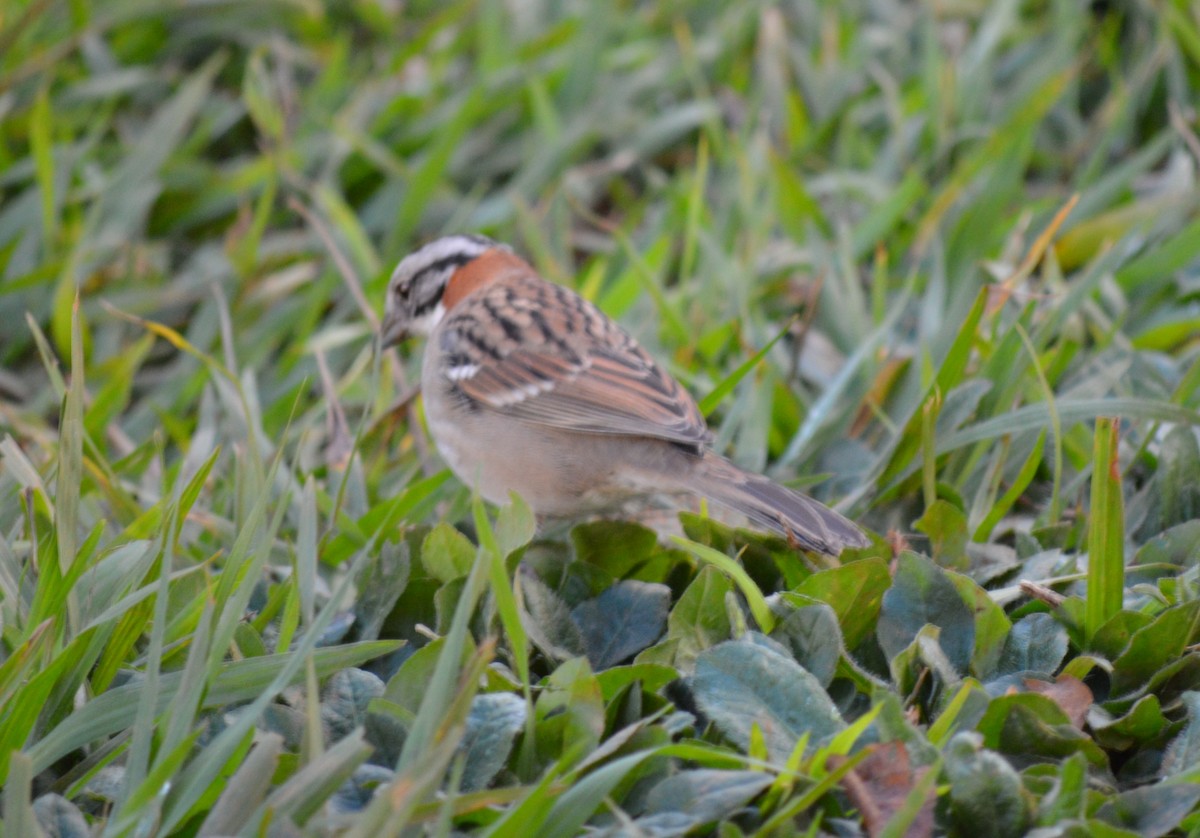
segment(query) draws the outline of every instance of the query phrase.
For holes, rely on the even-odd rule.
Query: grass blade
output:
[[[76,295],[71,310],[71,376],[63,406],[60,433],[58,476],[55,501],[56,513],[55,524],[58,547],[58,562],[62,576],[67,576],[76,557],[80,494],[83,471],[83,426],[84,372],[82,329],[78,294]]]
[[[707,417],[746,375],[762,361],[775,344],[789,332],[796,320],[794,317],[787,325],[750,358],[737,367],[734,371],[724,378],[699,404],[700,412]]]
[[[1088,567],[1085,624],[1086,637],[1091,638],[1121,607],[1124,591],[1124,510],[1118,452],[1120,419],[1113,417],[1103,417],[1096,420],[1088,538]]]
[[[714,565],[735,581],[745,598],[760,630],[765,634],[770,634],[775,626],[775,617],[759,588],[739,563],[711,547],[677,536],[671,536],[673,541],[701,560]]]

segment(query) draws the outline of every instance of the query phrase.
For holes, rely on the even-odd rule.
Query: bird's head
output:
[[[428,335],[445,314],[442,298],[448,284],[456,272],[489,250],[495,249],[508,250],[506,246],[480,235],[456,234],[433,240],[405,257],[396,267],[389,281],[385,301],[385,314],[381,329],[382,346],[396,345],[411,335]]]

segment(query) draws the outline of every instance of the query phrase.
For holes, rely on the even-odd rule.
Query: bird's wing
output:
[[[571,431],[657,438],[700,448],[712,438],[694,399],[626,333],[589,303],[564,289],[543,283],[552,290],[534,306],[505,311],[514,298],[492,299],[490,311],[485,298],[448,318],[438,338],[446,361],[445,375],[464,396],[480,406],[534,423]],[[500,331],[490,335],[480,326],[483,322],[500,325]],[[521,340],[510,339],[520,331]]]
[[[492,409],[539,424],[581,432],[651,437],[700,446],[709,440],[709,432],[693,400],[657,366],[634,355],[595,352],[577,364],[545,352],[519,350],[500,360],[479,365],[478,372],[456,382],[464,394]]]

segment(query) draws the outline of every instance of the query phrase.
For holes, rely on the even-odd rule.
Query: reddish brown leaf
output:
[[[1034,679],[1025,679],[1024,683],[1027,689],[1047,696],[1062,708],[1076,728],[1082,729],[1089,709],[1093,702],[1093,695],[1090,689],[1079,679],[1069,675],[1060,675],[1053,683]]]
[[[850,799],[860,812],[869,835],[879,835],[893,815],[902,807],[913,788],[929,769],[924,767],[914,769],[910,764],[906,747],[899,741],[870,747],[870,754],[843,778],[843,785]],[[925,838],[933,833],[933,809],[937,793],[931,788],[922,808],[905,834],[909,838]]]

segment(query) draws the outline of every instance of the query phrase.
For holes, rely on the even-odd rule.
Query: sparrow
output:
[[[736,466],[710,449],[712,436],[694,400],[624,329],[577,293],[544,279],[508,246],[479,235],[458,234],[435,239],[402,259],[389,279],[380,345],[392,346],[415,334],[428,338],[420,371],[428,432],[453,472],[490,502],[505,503],[514,490],[539,517],[560,518],[602,513],[645,498],[694,494],[733,510],[803,549],[830,555],[869,543],[854,523],[813,499]]]

